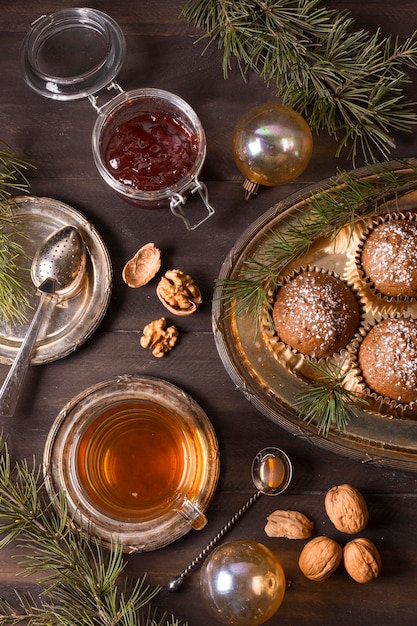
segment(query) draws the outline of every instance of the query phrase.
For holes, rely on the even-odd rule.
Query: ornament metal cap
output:
[[[247,178],[246,178],[243,183],[243,187],[245,191],[245,200],[249,200],[252,196],[257,195],[259,188],[259,183],[256,183]]]

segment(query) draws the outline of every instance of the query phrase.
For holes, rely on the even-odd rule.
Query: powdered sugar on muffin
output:
[[[363,273],[383,296],[412,298],[417,297],[417,222],[404,219],[393,219],[384,222],[373,228],[364,241],[360,258],[360,262]]]
[[[301,353],[314,358],[326,358],[336,353],[346,346],[352,338],[358,327],[360,320],[360,313],[357,300],[351,289],[340,279],[330,274],[312,270],[301,273],[279,289],[276,296],[273,309],[273,319],[275,330],[280,340]]]
[[[364,381],[369,389],[381,396],[387,397],[400,403],[416,402],[417,398],[417,320],[410,318],[390,318],[377,323],[364,337],[359,347],[358,356],[358,362]]]

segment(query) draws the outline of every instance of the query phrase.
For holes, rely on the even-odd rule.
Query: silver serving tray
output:
[[[417,407],[408,414],[394,411],[382,412],[358,409],[354,418],[350,420],[345,433],[332,428],[328,435],[321,434],[315,424],[308,424],[294,408],[294,403],[302,391],[307,390],[307,384],[297,373],[299,366],[290,369],[287,363],[276,358],[261,333],[256,334],[254,317],[250,312],[236,313],[235,308],[225,297],[222,281],[238,279],[241,271],[248,259],[261,259],[266,237],[272,230],[283,230],[299,211],[309,210],[305,199],[317,191],[334,185],[334,181],[324,181],[313,187],[293,195],[270,209],[246,230],[230,251],[223,264],[219,276],[219,281],[214,294],[212,320],[214,336],[218,351],[227,372],[246,398],[261,412],[277,424],[296,436],[321,447],[359,460],[364,463],[417,471]],[[327,241],[327,247],[322,247],[318,240],[313,242],[309,254],[292,265],[317,265],[344,275],[349,262],[344,246],[341,250],[333,249]],[[417,212],[417,192],[412,192],[385,206],[381,213],[389,211]],[[417,304],[413,303],[408,312],[417,318]],[[369,169],[358,170],[358,175],[369,176]],[[368,311],[373,312],[372,301]]]
[[[38,302],[35,288],[31,285],[29,269],[34,253],[45,238],[54,231],[67,225],[75,225],[80,231],[87,248],[87,264],[86,273],[80,289],[72,298],[63,300],[55,306],[50,317],[41,328],[30,364],[44,364],[62,358],[77,349],[96,329],[106,312],[111,295],[112,283],[112,268],[109,254],[101,237],[89,221],[77,211],[60,201],[48,198],[27,196],[15,198],[14,215],[20,224],[25,235],[19,241],[23,247],[27,256],[21,263],[30,291],[26,322],[12,327],[0,322],[0,362],[9,364],[14,360]]]

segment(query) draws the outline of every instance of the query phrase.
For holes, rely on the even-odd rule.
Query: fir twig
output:
[[[348,423],[355,413],[355,408],[361,405],[366,406],[367,402],[364,397],[351,390],[347,389],[346,385],[348,372],[343,370],[343,364],[333,364],[327,363],[323,365],[313,362],[311,364],[318,374],[317,379],[309,383],[308,389],[300,394],[294,403],[294,408],[298,411],[301,418],[308,423],[315,423],[319,433],[327,437],[332,427],[341,434],[346,431]]]
[[[29,182],[26,175],[27,168],[35,166],[29,160],[18,157],[10,147],[5,143],[1,141],[0,142],[4,149],[0,151],[0,201],[7,201],[12,197],[12,192],[17,191],[23,193],[27,193],[29,186]]]
[[[171,621],[164,616],[158,618],[150,605],[160,590],[145,584],[145,576],[131,584],[123,575],[126,565],[121,546],[115,543],[110,550],[104,549],[99,540],[76,531],[72,526],[63,496],[59,503],[46,502],[40,470],[34,462],[31,468],[26,460],[12,467],[5,438],[0,434],[0,549],[15,542],[22,556],[20,566],[26,575],[36,574],[36,581],[39,586],[39,596],[24,595],[16,591],[16,604],[0,599],[0,626],[15,625],[25,622],[28,626],[72,626],[74,622],[89,626],[179,626],[178,620],[172,617]]]
[[[394,131],[408,132],[417,120],[413,103],[408,101],[404,91],[410,80],[405,69],[417,67],[417,30],[403,44],[396,38],[383,38],[379,32],[370,34],[362,30],[354,30],[354,21],[348,14],[322,6],[319,0],[188,0],[182,12],[189,22],[207,32],[203,37],[223,50],[223,71],[226,78],[231,67],[232,57],[236,60],[244,76],[251,71],[258,73],[267,84],[274,84],[284,104],[295,109],[306,118],[312,130],[319,132],[324,130],[338,142],[337,155],[346,149],[353,163],[361,153],[365,162],[375,162],[388,156],[396,144],[392,135]]]
[[[5,149],[0,150],[0,317],[6,324],[11,325],[24,322],[26,318],[26,309],[28,302],[28,274],[22,267],[22,261],[26,256],[23,246],[17,241],[25,236],[24,230],[13,213],[13,192],[25,193],[29,192],[29,183],[26,174],[27,169],[34,166],[30,161],[19,158],[8,145],[0,141],[0,145]]]

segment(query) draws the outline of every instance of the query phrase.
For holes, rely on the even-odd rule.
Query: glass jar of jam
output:
[[[206,220],[213,212],[205,185],[198,178],[206,156],[206,138],[201,122],[192,108],[179,96],[163,90],[148,88],[126,92],[122,91],[107,104],[98,109],[98,117],[93,130],[92,142],[94,159],[99,172],[105,181],[126,200],[143,208],[157,208],[170,206],[172,212],[183,219],[190,231],[200,224],[191,225],[183,210],[188,194],[198,192],[207,208]]]
[[[125,200],[136,206],[147,209],[170,207],[173,214],[182,219],[187,229],[194,230],[212,215],[214,210],[209,201],[207,188],[198,178],[206,156],[206,137],[201,123],[195,111],[178,95],[159,89],[138,89],[125,92],[115,81],[125,56],[126,48],[124,35],[117,23],[104,13],[91,8],[71,8],[42,16],[32,24],[22,45],[21,58],[25,81],[37,92],[52,99],[69,100],[88,97],[98,114],[92,135],[92,145],[94,161],[103,180]],[[188,197],[197,192],[205,207],[204,218],[193,225],[183,210]],[[98,93],[104,89],[117,91],[117,95],[100,107]]]

